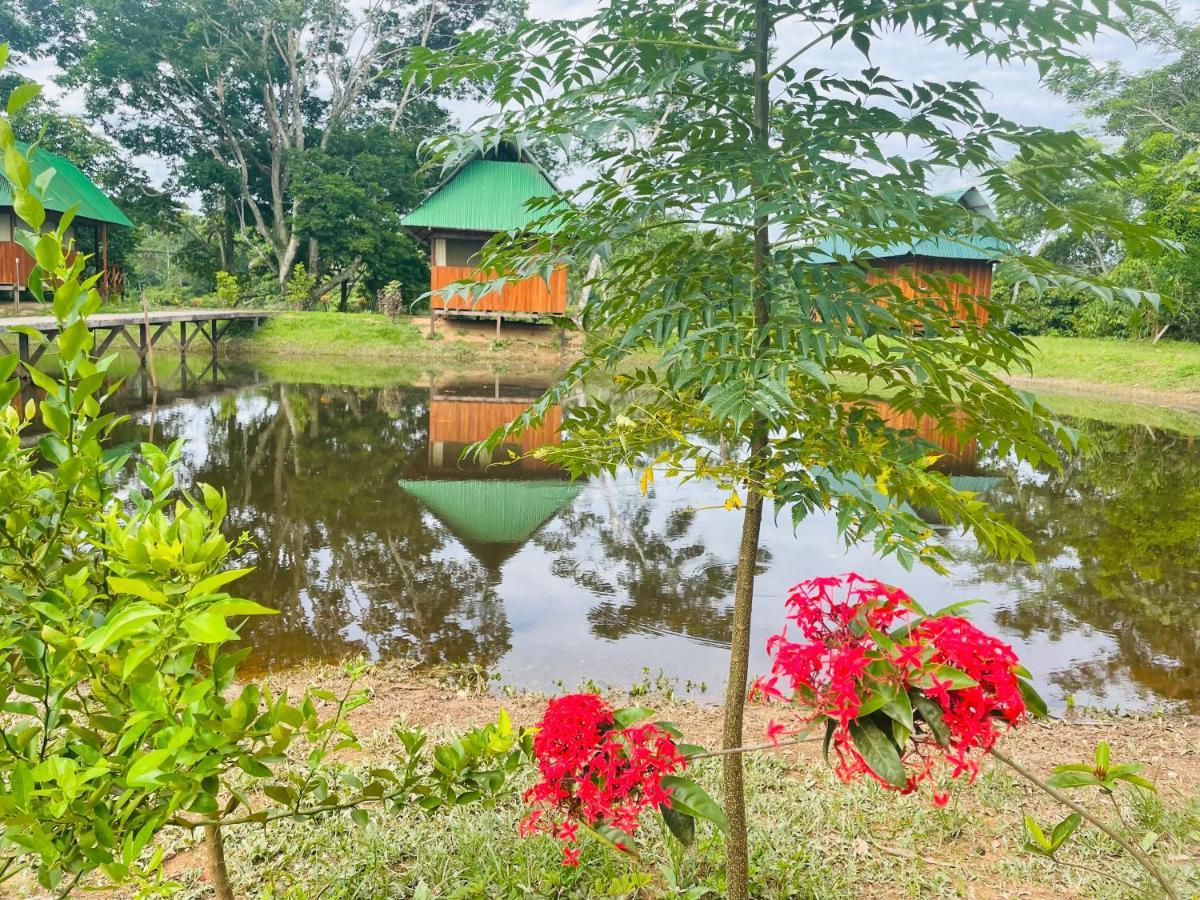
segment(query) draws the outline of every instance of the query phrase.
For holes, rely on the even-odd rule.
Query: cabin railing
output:
[[[470,281],[488,281],[496,276],[464,266],[431,266],[432,308],[437,311],[489,314],[546,315],[566,313],[566,267],[560,267],[552,273],[549,287],[539,275],[506,284],[501,291],[491,291],[480,297],[470,298],[460,294],[448,297],[441,291],[457,282]]]

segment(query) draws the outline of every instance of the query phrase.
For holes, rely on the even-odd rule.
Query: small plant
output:
[[[289,308],[296,310],[303,310],[310,309],[313,305],[315,300],[316,278],[308,273],[303,263],[297,263],[294,267],[284,293],[284,299]]]
[[[216,276],[216,288],[215,295],[219,305],[228,308],[236,307],[240,300],[242,292],[241,286],[236,276],[226,271],[217,271]]]

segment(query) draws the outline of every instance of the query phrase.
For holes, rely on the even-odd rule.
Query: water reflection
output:
[[[545,381],[431,374],[410,385],[364,388],[275,382],[248,368],[220,372],[217,386],[161,384],[154,425],[160,442],[185,437],[186,477],[223,487],[230,497],[230,528],[250,532],[258,548],[244,591],[280,609],[280,616],[257,621],[248,632],[258,667],[276,667],[363,651],[375,657],[402,656],[429,663],[464,662],[498,669],[508,681],[540,689],[593,676],[619,684],[639,677],[644,666],[718,687],[725,670],[739,516],[711,508],[721,500],[703,486],[657,483],[646,498],[633,477],[576,482],[534,457],[501,466],[460,459],[461,449],[522,411]],[[755,670],[765,669],[764,641],[783,621],[782,599],[791,583],[812,575],[856,569],[902,584],[931,606],[983,596],[975,618],[1010,639],[1055,700],[1146,706],[1165,701],[1200,710],[1200,650],[1195,632],[1200,537],[1200,448],[1182,434],[1080,420],[1097,452],[1069,460],[1062,474],[1035,473],[938,431],[932,422],[894,420],[946,451],[939,465],[961,485],[980,490],[1034,541],[1041,568],[997,564],[948,527],[939,530],[962,559],[948,579],[873,559],[868,549],[844,549],[835,538],[831,517],[811,517],[794,530],[784,521],[764,528],[753,630]],[[498,463],[558,439],[564,411],[552,409],[542,430],[493,455]],[[124,441],[144,437],[152,414],[143,408],[120,434]],[[131,406],[140,402],[136,384],[124,396]]]

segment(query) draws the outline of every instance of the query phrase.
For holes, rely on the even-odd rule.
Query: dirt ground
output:
[[[1188,716],[1094,716],[1090,714],[1033,724],[1005,736],[998,748],[1036,773],[1049,776],[1055,764],[1090,760],[1098,740],[1108,740],[1114,760],[1146,763],[1146,775],[1172,793],[1191,797],[1200,793],[1200,718]],[[421,726],[435,733],[459,731],[494,721],[501,707],[507,710],[516,725],[532,726],[539,720],[547,698],[534,694],[518,693],[508,696],[455,688],[402,667],[386,665],[373,670],[366,684],[374,694],[370,703],[351,713],[351,723],[360,736],[389,730],[394,722]],[[684,732],[686,741],[711,748],[720,747],[721,709],[716,704],[645,697],[628,702],[654,709],[659,718],[673,722]],[[763,744],[769,720],[786,721],[787,710],[755,703],[747,708],[743,744]],[[328,668],[308,673],[298,672],[270,679],[274,685],[299,693],[309,684],[336,688],[341,678]],[[820,742],[816,741],[778,750],[815,763],[821,762]]]

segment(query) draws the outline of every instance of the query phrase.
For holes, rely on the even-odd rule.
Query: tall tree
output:
[[[569,213],[548,212],[529,232],[498,237],[485,250],[482,266],[519,277],[542,272],[565,257],[601,260],[587,278],[592,294],[582,324],[600,336],[557,386],[488,442],[493,448],[528,426],[596,370],[610,373],[624,389],[616,401],[596,399],[573,405],[565,441],[540,453],[580,474],[634,467],[648,484],[655,475],[713,479],[728,491],[727,508],[742,508],[743,526],[736,577],[724,745],[741,744],[750,622],[761,519],[767,503],[799,520],[814,510],[836,507],[838,528],[847,541],[871,540],[879,553],[940,567],[949,551],[912,510],[921,507],[968,530],[984,548],[1003,555],[1024,554],[1028,547],[1015,530],[934,468],[937,449],[887,423],[874,395],[887,395],[893,409],[941,419],[953,431],[1035,463],[1055,463],[1054,434],[1037,403],[1006,386],[1001,374],[1025,365],[1027,346],[1002,327],[1003,300],[957,294],[952,279],[928,279],[919,303],[905,285],[874,277],[870,249],[938,236],[951,242],[1005,237],[997,223],[925,190],[930,173],[938,168],[973,171],[992,194],[1036,198],[1080,165],[1097,174],[1105,167],[1079,136],[1020,126],[990,111],[981,87],[971,81],[910,83],[870,62],[879,35],[900,30],[914,40],[943,42],[972,62],[1030,63],[1044,71],[1079,61],[1071,47],[1106,25],[1105,3],[1086,0],[967,0],[951,4],[864,2],[860,0],[615,0],[587,19],[526,24],[508,34],[473,34],[452,54],[418,53],[412,78],[494,77],[502,113],[470,135],[441,142],[448,165],[476,147],[523,135],[591,142],[591,176],[571,196]],[[748,897],[748,850],[740,756],[724,756],[728,896]],[[860,71],[828,72],[809,58],[829,45],[848,41],[869,60]],[[1052,280],[1061,269],[1013,249],[1010,265],[1038,281]],[[1045,207],[1048,227],[1085,221],[1095,228],[1105,213]],[[643,234],[688,224],[668,241],[634,243]],[[1005,168],[992,161],[1006,153],[1040,165]],[[775,37],[803,25],[804,35],[781,51]],[[1115,219],[1105,223],[1130,241],[1140,234]],[[653,141],[619,139],[653,131]]]
[[[165,156],[177,174],[194,180],[198,168],[210,160],[229,172],[212,205],[225,211],[224,194],[232,199],[232,212],[264,243],[280,286],[287,282],[295,262],[303,261],[314,276],[321,267],[320,240],[301,225],[306,200],[296,188],[296,170],[313,154],[328,154],[343,133],[379,124],[411,141],[440,116],[429,114],[439,96],[431,87],[402,81],[397,75],[414,48],[447,49],[464,28],[482,20],[501,25],[515,20],[524,8],[519,0],[300,0],[87,0],[60,10],[51,47],[70,85],[83,89],[91,116],[102,118],[113,136],[131,151]],[[326,289],[353,276],[360,263],[338,254],[335,271],[327,272]],[[31,7],[42,0],[24,0]]]

